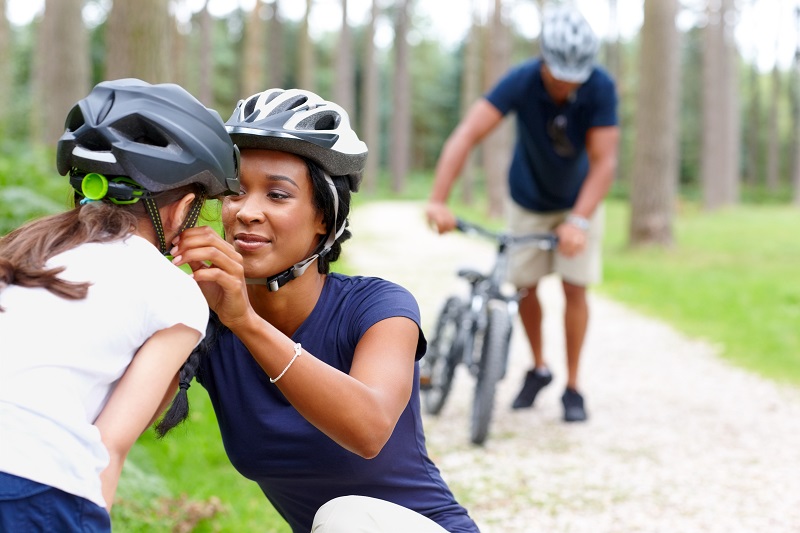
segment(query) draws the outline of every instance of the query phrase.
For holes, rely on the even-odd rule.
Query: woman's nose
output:
[[[249,196],[241,200],[238,212],[236,214],[236,218],[241,222],[247,224],[257,223],[263,221],[265,216],[256,198]]]

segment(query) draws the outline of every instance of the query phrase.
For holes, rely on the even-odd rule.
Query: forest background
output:
[[[465,110],[512,65],[536,54],[542,0],[208,0],[0,0],[0,81],[0,235],[28,219],[65,209],[69,186],[55,174],[54,149],[69,108],[100,80],[124,77],[181,84],[226,119],[239,99],[269,87],[304,87],[342,104],[371,151],[360,201],[382,198],[424,199],[430,189],[433,168],[443,143]],[[610,201],[605,280],[599,290],[674,323],[687,332],[720,342],[731,360],[776,380],[800,385],[800,285],[798,281],[800,205],[800,0],[575,0],[603,40],[599,62],[617,79],[622,139],[618,174]],[[156,443],[148,434],[134,450],[115,516],[124,531],[185,527],[211,531],[248,531],[250,523],[281,532],[281,522],[251,484],[242,485],[220,448],[212,414],[201,391],[193,390],[194,419],[191,437]],[[482,144],[463,173],[454,200],[459,211],[500,225],[514,123],[510,120]]]

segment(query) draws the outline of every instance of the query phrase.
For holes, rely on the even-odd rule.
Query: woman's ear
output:
[[[321,236],[326,236],[328,233],[323,214],[321,212],[317,215],[316,226],[316,233]]]

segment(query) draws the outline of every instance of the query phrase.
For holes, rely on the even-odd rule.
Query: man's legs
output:
[[[585,287],[563,281],[565,300],[565,305],[564,326],[565,324],[567,367],[568,372],[567,379],[567,387],[578,391],[578,373],[580,356],[587,329],[589,313]]]
[[[542,310],[537,291],[538,285],[534,285],[525,291],[519,303],[519,314],[529,341],[534,361],[534,368],[526,373],[521,390],[512,405],[513,409],[527,408],[532,406],[539,391],[552,381],[552,376],[544,360],[542,336]]]
[[[564,421],[573,422],[586,420],[587,416],[585,411],[583,399],[578,390],[578,377],[580,356],[587,329],[589,313],[585,287],[564,281],[562,282],[565,298],[565,311],[564,318],[567,364],[568,371],[566,389],[562,397],[562,402],[564,406]]]
[[[544,360],[542,349],[542,320],[543,318],[541,305],[537,294],[538,284],[526,290],[519,303],[519,314],[530,344],[534,361],[534,368],[542,368],[546,367]]]

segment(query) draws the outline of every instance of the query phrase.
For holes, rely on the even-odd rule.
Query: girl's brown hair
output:
[[[132,233],[147,216],[141,202],[129,205],[118,205],[105,201],[97,201],[82,205],[78,204],[72,210],[31,221],[0,238],[0,292],[5,287],[13,284],[25,287],[42,287],[63,298],[77,300],[85,298],[92,281],[78,282],[68,281],[57,277],[65,268],[46,268],[46,262],[53,257],[85,243],[100,243],[118,240]],[[161,193],[154,197],[159,205],[168,205],[193,192],[198,193],[198,185],[189,185]]]

